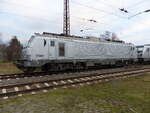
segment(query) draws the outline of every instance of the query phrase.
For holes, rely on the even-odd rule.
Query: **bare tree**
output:
[[[4,44],[3,43],[2,38],[2,33],[0,33],[0,45]]]
[[[6,46],[7,48],[6,44],[4,44],[2,39],[3,37],[2,38],[2,33],[0,33],[0,62],[6,61]]]
[[[22,46],[20,42],[17,38],[17,36],[12,36],[14,37],[10,40],[9,45],[6,50],[7,56],[7,60],[10,61],[14,61],[19,59],[21,55]]]

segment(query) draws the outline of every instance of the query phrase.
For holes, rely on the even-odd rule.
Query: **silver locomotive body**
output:
[[[141,63],[150,63],[150,45],[148,44],[146,45],[137,46],[138,56],[138,61]]]
[[[55,34],[50,33],[48,34],[36,34],[32,36],[28,43],[28,45],[23,51],[22,58],[19,62],[18,60],[17,66],[21,69],[29,69],[33,70],[33,69],[38,67],[42,68],[42,70],[46,71],[53,68],[57,69],[72,68],[85,67],[99,65],[112,65],[123,64],[127,64],[131,62],[135,62],[137,59],[137,51],[136,47],[132,44],[120,42],[115,42],[98,39],[85,39],[81,37],[71,36],[66,36]]]

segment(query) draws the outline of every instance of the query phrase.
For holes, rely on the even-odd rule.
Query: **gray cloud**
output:
[[[132,0],[127,0],[123,2],[123,0],[106,0],[108,1],[102,0],[70,0],[71,16],[71,33],[77,35],[90,35],[99,36],[100,33],[106,30],[109,30],[118,34],[120,38],[126,41],[136,43],[134,44],[143,43],[147,43],[143,39],[150,36],[149,27],[149,22],[150,14],[145,14],[134,18],[130,20],[126,18],[138,12],[149,8],[150,2],[147,0],[143,3],[138,4],[141,0],[134,1]],[[3,34],[4,40],[9,40],[12,35],[17,35],[22,42],[27,41],[31,35],[35,32],[44,32],[42,31],[51,32],[62,33],[63,15],[63,0],[7,0],[1,0],[0,9],[0,26],[2,29],[0,30]],[[120,11],[119,12],[119,8],[126,8],[131,13],[127,14]],[[94,19],[98,21],[98,23],[91,23],[87,21],[89,19]],[[81,34],[80,29],[85,29],[85,31]],[[87,31],[86,29],[91,29]],[[150,41],[148,38],[147,41]]]

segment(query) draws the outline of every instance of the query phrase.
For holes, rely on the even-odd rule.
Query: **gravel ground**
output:
[[[100,84],[88,86],[72,88],[55,90],[45,93],[41,93],[34,95],[27,95],[22,97],[0,101],[0,113],[150,113],[150,81],[150,77],[148,73],[146,76],[144,76],[136,78],[131,78],[124,80],[117,80],[111,81],[107,83]]]
[[[35,77],[22,78],[16,79],[4,80],[0,81],[0,86],[13,85],[15,84],[28,83],[43,81],[48,80],[54,80],[59,78],[60,79],[68,77],[71,77],[76,75],[77,76],[83,75],[87,76],[85,75],[95,73],[111,72],[121,71],[126,70],[126,68],[116,68],[112,69],[104,69],[93,71],[82,72],[78,73],[79,72],[75,73],[64,74],[52,75],[48,75],[40,77],[41,76]]]

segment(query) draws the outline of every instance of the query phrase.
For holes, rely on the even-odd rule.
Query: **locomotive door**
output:
[[[57,54],[57,58],[60,59],[65,59],[66,57],[66,46],[65,42],[61,41],[62,42],[58,42],[58,46],[57,51],[58,49]]]
[[[59,57],[65,57],[65,43],[61,43],[63,42],[59,43],[59,49],[58,53]]]
[[[56,57],[56,44],[55,40],[50,40],[49,43],[49,59],[55,59]]]

